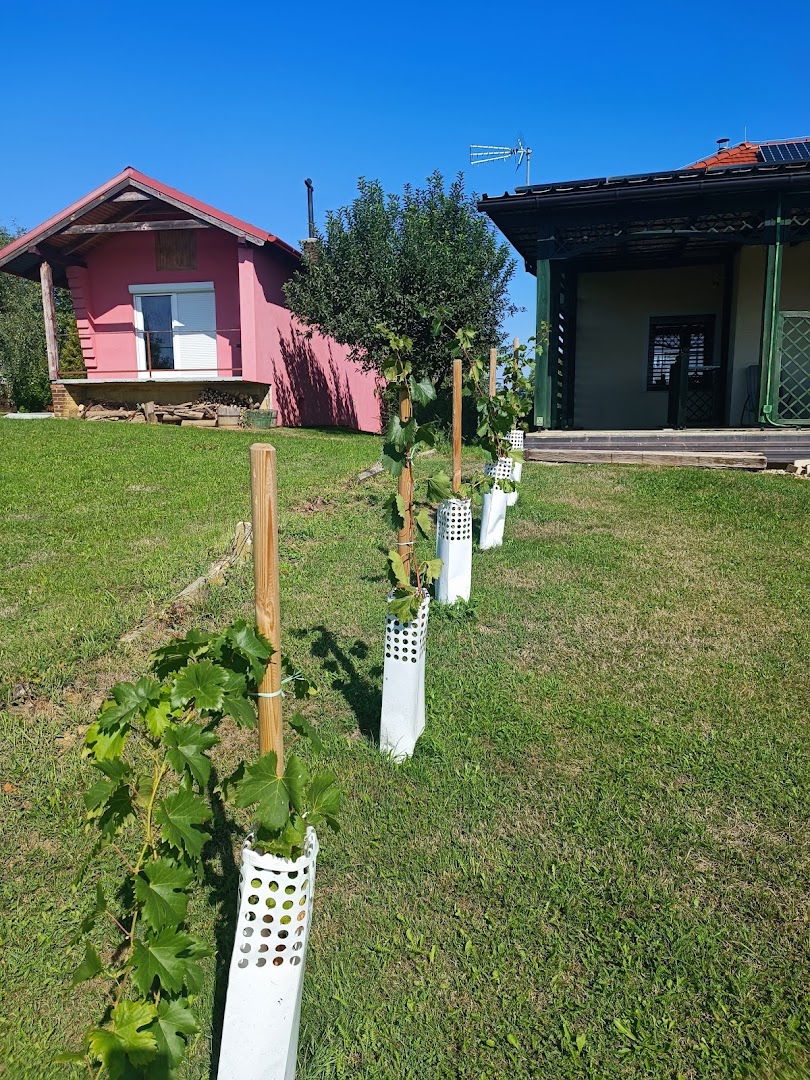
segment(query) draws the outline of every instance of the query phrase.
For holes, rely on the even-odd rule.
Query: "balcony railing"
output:
[[[206,330],[182,328],[174,328],[169,330],[107,329],[101,327],[92,332],[92,349],[95,361],[92,367],[78,370],[65,370],[60,362],[58,375],[59,379],[86,379],[93,382],[100,378],[147,381],[152,380],[238,378],[242,377],[241,346],[241,329]],[[182,340],[183,336],[190,337],[211,338],[216,354],[212,365],[196,366],[183,357]],[[114,338],[134,340],[136,351],[136,366],[112,366],[109,361],[121,363],[117,354],[122,342],[112,342]],[[220,354],[222,339],[225,339],[231,363],[222,365]]]

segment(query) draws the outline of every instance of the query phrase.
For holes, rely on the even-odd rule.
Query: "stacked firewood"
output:
[[[111,421],[137,423],[161,423],[185,426],[208,427],[217,427],[218,413],[223,407],[213,403],[193,402],[186,402],[178,404],[159,404],[149,401],[134,407],[111,403],[97,403],[79,406],[79,417],[89,421]]]

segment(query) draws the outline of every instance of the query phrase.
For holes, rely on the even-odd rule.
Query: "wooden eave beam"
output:
[[[131,232],[147,232],[201,229],[207,229],[209,225],[192,218],[180,220],[148,221],[123,221],[93,224],[73,225],[63,230],[61,235],[72,236],[77,236]]]
[[[187,205],[163,192],[156,191],[138,181],[133,182],[139,190],[152,195],[153,198],[184,213],[193,212],[199,221],[231,233],[239,238],[261,248],[265,242],[265,238],[240,230],[216,217],[196,208],[192,212]]]
[[[41,243],[31,250],[42,259],[48,262],[53,266],[64,267],[76,266],[81,267],[86,267],[86,263],[84,259],[79,256],[63,252],[49,244],[45,243]]]

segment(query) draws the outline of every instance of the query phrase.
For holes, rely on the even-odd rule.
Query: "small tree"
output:
[[[455,325],[470,326],[480,343],[496,344],[502,319],[518,310],[508,300],[507,288],[516,268],[507,244],[498,242],[487,220],[476,211],[474,196],[465,194],[461,175],[446,188],[438,171],[429,177],[424,188],[405,187],[402,196],[385,194],[379,181],[358,180],[358,197],[348,206],[328,215],[326,229],[301,270],[284,287],[291,308],[305,324],[319,329],[352,348],[352,356],[366,367],[382,372],[388,350],[378,331],[379,324],[395,328],[414,342],[411,357],[415,379],[427,378],[439,389],[450,372],[446,344],[436,340],[424,315],[424,310],[446,310]]]
[[[50,403],[51,398],[40,287],[37,283],[0,271],[0,373],[7,381],[11,398],[17,409],[39,411]],[[56,289],[57,330],[63,362],[63,369],[78,373],[84,370],[74,311],[69,291],[65,289]],[[0,227],[0,248],[20,234]]]

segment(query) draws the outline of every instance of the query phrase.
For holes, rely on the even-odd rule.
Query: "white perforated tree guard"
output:
[[[421,602],[418,614],[412,622],[404,623],[390,614],[386,617],[383,683],[380,734],[380,748],[398,762],[412,756],[417,741],[425,726],[425,662],[428,615],[430,599],[426,594]]]
[[[521,451],[524,449],[524,432],[519,429],[514,429],[505,437],[513,449]],[[520,483],[522,476],[522,461],[513,461],[512,478],[515,483]],[[518,499],[518,491],[516,490],[507,494],[507,506],[514,506]]]
[[[318,844],[314,829],[308,829],[304,853],[297,861],[257,854],[249,836],[242,848],[237,925],[229,975],[217,1080],[295,1080],[301,997],[311,916]]]
[[[469,600],[471,588],[472,548],[472,513],[469,499],[452,498],[439,505],[437,516],[437,533],[436,554],[442,561],[442,569],[436,584],[436,601],[451,605],[460,599]]]
[[[502,545],[508,496],[496,482],[489,493],[484,495],[482,510],[479,543],[480,550],[484,550]],[[496,462],[485,463],[485,474],[496,479],[511,479],[514,459],[507,457],[502,457]]]

